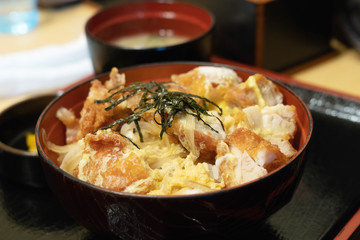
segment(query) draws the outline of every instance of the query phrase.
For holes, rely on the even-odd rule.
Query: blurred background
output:
[[[354,0],[221,0],[181,0],[210,10],[216,18],[213,46],[213,55],[260,68],[277,72],[290,76],[299,81],[360,97],[360,59],[359,55],[360,43],[360,0]],[[84,28],[86,20],[102,8],[130,1],[122,0],[39,0],[40,12],[40,21],[38,26],[27,34],[16,36],[0,35],[0,83],[12,81],[7,88],[0,91],[0,98],[8,97],[28,92],[36,91],[40,88],[58,88],[89,75],[92,73],[84,38]],[[45,76],[52,76],[54,80],[49,83],[41,79]],[[38,81],[24,81],[24,73],[29,79],[32,75]],[[44,46],[49,49],[40,51]],[[41,57],[34,57],[31,53]]]
[[[309,60],[327,53],[331,50],[330,41],[333,34],[334,18],[335,9],[331,1],[323,0],[315,0],[291,1],[281,0],[271,1],[267,0],[255,1],[233,0],[182,0],[185,2],[197,5],[210,10],[214,15],[216,19],[216,26],[214,38],[214,54],[226,58],[272,70],[279,71],[283,71]],[[110,5],[119,3],[128,2],[124,0],[97,0],[96,2],[105,5]]]
[[[182,1],[203,7],[211,11],[216,19],[216,25],[214,47],[214,54],[222,57],[276,71],[285,71],[339,49],[339,44],[360,49],[360,0],[304,0],[300,1],[274,0],[182,0]],[[129,2],[125,0],[94,0],[104,6],[110,6],[115,4]]]

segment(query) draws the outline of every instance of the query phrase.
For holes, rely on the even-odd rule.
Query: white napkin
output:
[[[15,53],[0,55],[0,98],[11,97],[23,94],[31,93],[39,91],[59,89],[88,76],[93,75],[93,69],[88,51],[85,35],[79,38],[69,43],[58,45],[50,45],[24,52]]]

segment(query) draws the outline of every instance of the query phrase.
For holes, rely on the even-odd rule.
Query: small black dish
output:
[[[34,187],[43,187],[47,186],[38,156],[38,152],[29,152],[26,142],[26,134],[34,134],[34,130],[36,122],[42,111],[56,96],[55,92],[46,94],[38,95],[29,97],[8,107],[1,112],[0,113],[0,176],[19,183]]]

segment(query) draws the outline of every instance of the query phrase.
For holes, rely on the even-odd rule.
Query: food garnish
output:
[[[208,104],[216,107],[220,116],[222,115],[222,109],[215,103],[204,97],[193,94],[175,91],[168,91],[166,85],[171,84],[170,82],[162,83],[152,81],[147,83],[141,82],[133,83],[128,87],[117,90],[120,86],[111,89],[107,92],[112,93],[109,97],[102,100],[95,100],[95,103],[99,104],[106,103],[111,103],[111,105],[105,108],[106,112],[114,108],[131,97],[133,97],[137,94],[142,92],[138,105],[129,116],[117,120],[99,129],[100,130],[108,129],[124,123],[130,124],[130,123],[134,122],[141,142],[143,142],[143,137],[139,123],[142,114],[150,110],[155,109],[153,117],[155,123],[161,126],[160,138],[162,139],[163,134],[170,128],[176,115],[181,112],[192,116],[203,123],[213,131],[217,133],[219,132],[215,129],[203,119],[201,115],[213,117],[219,121],[223,130],[224,128],[222,121],[216,116],[210,113]],[[124,96],[117,100],[113,98],[121,94],[125,94]],[[136,144],[127,137],[119,133],[128,140],[138,148]],[[200,104],[195,100],[200,100],[201,104]],[[161,118],[159,122],[157,116]]]

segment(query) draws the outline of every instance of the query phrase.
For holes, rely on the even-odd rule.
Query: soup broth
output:
[[[163,47],[170,46],[182,43],[188,40],[188,38],[182,36],[170,35],[163,35],[155,33],[143,33],[145,34],[140,34],[123,37],[114,40],[112,43],[113,44],[117,46],[128,48],[140,49],[143,48],[150,48]]]

